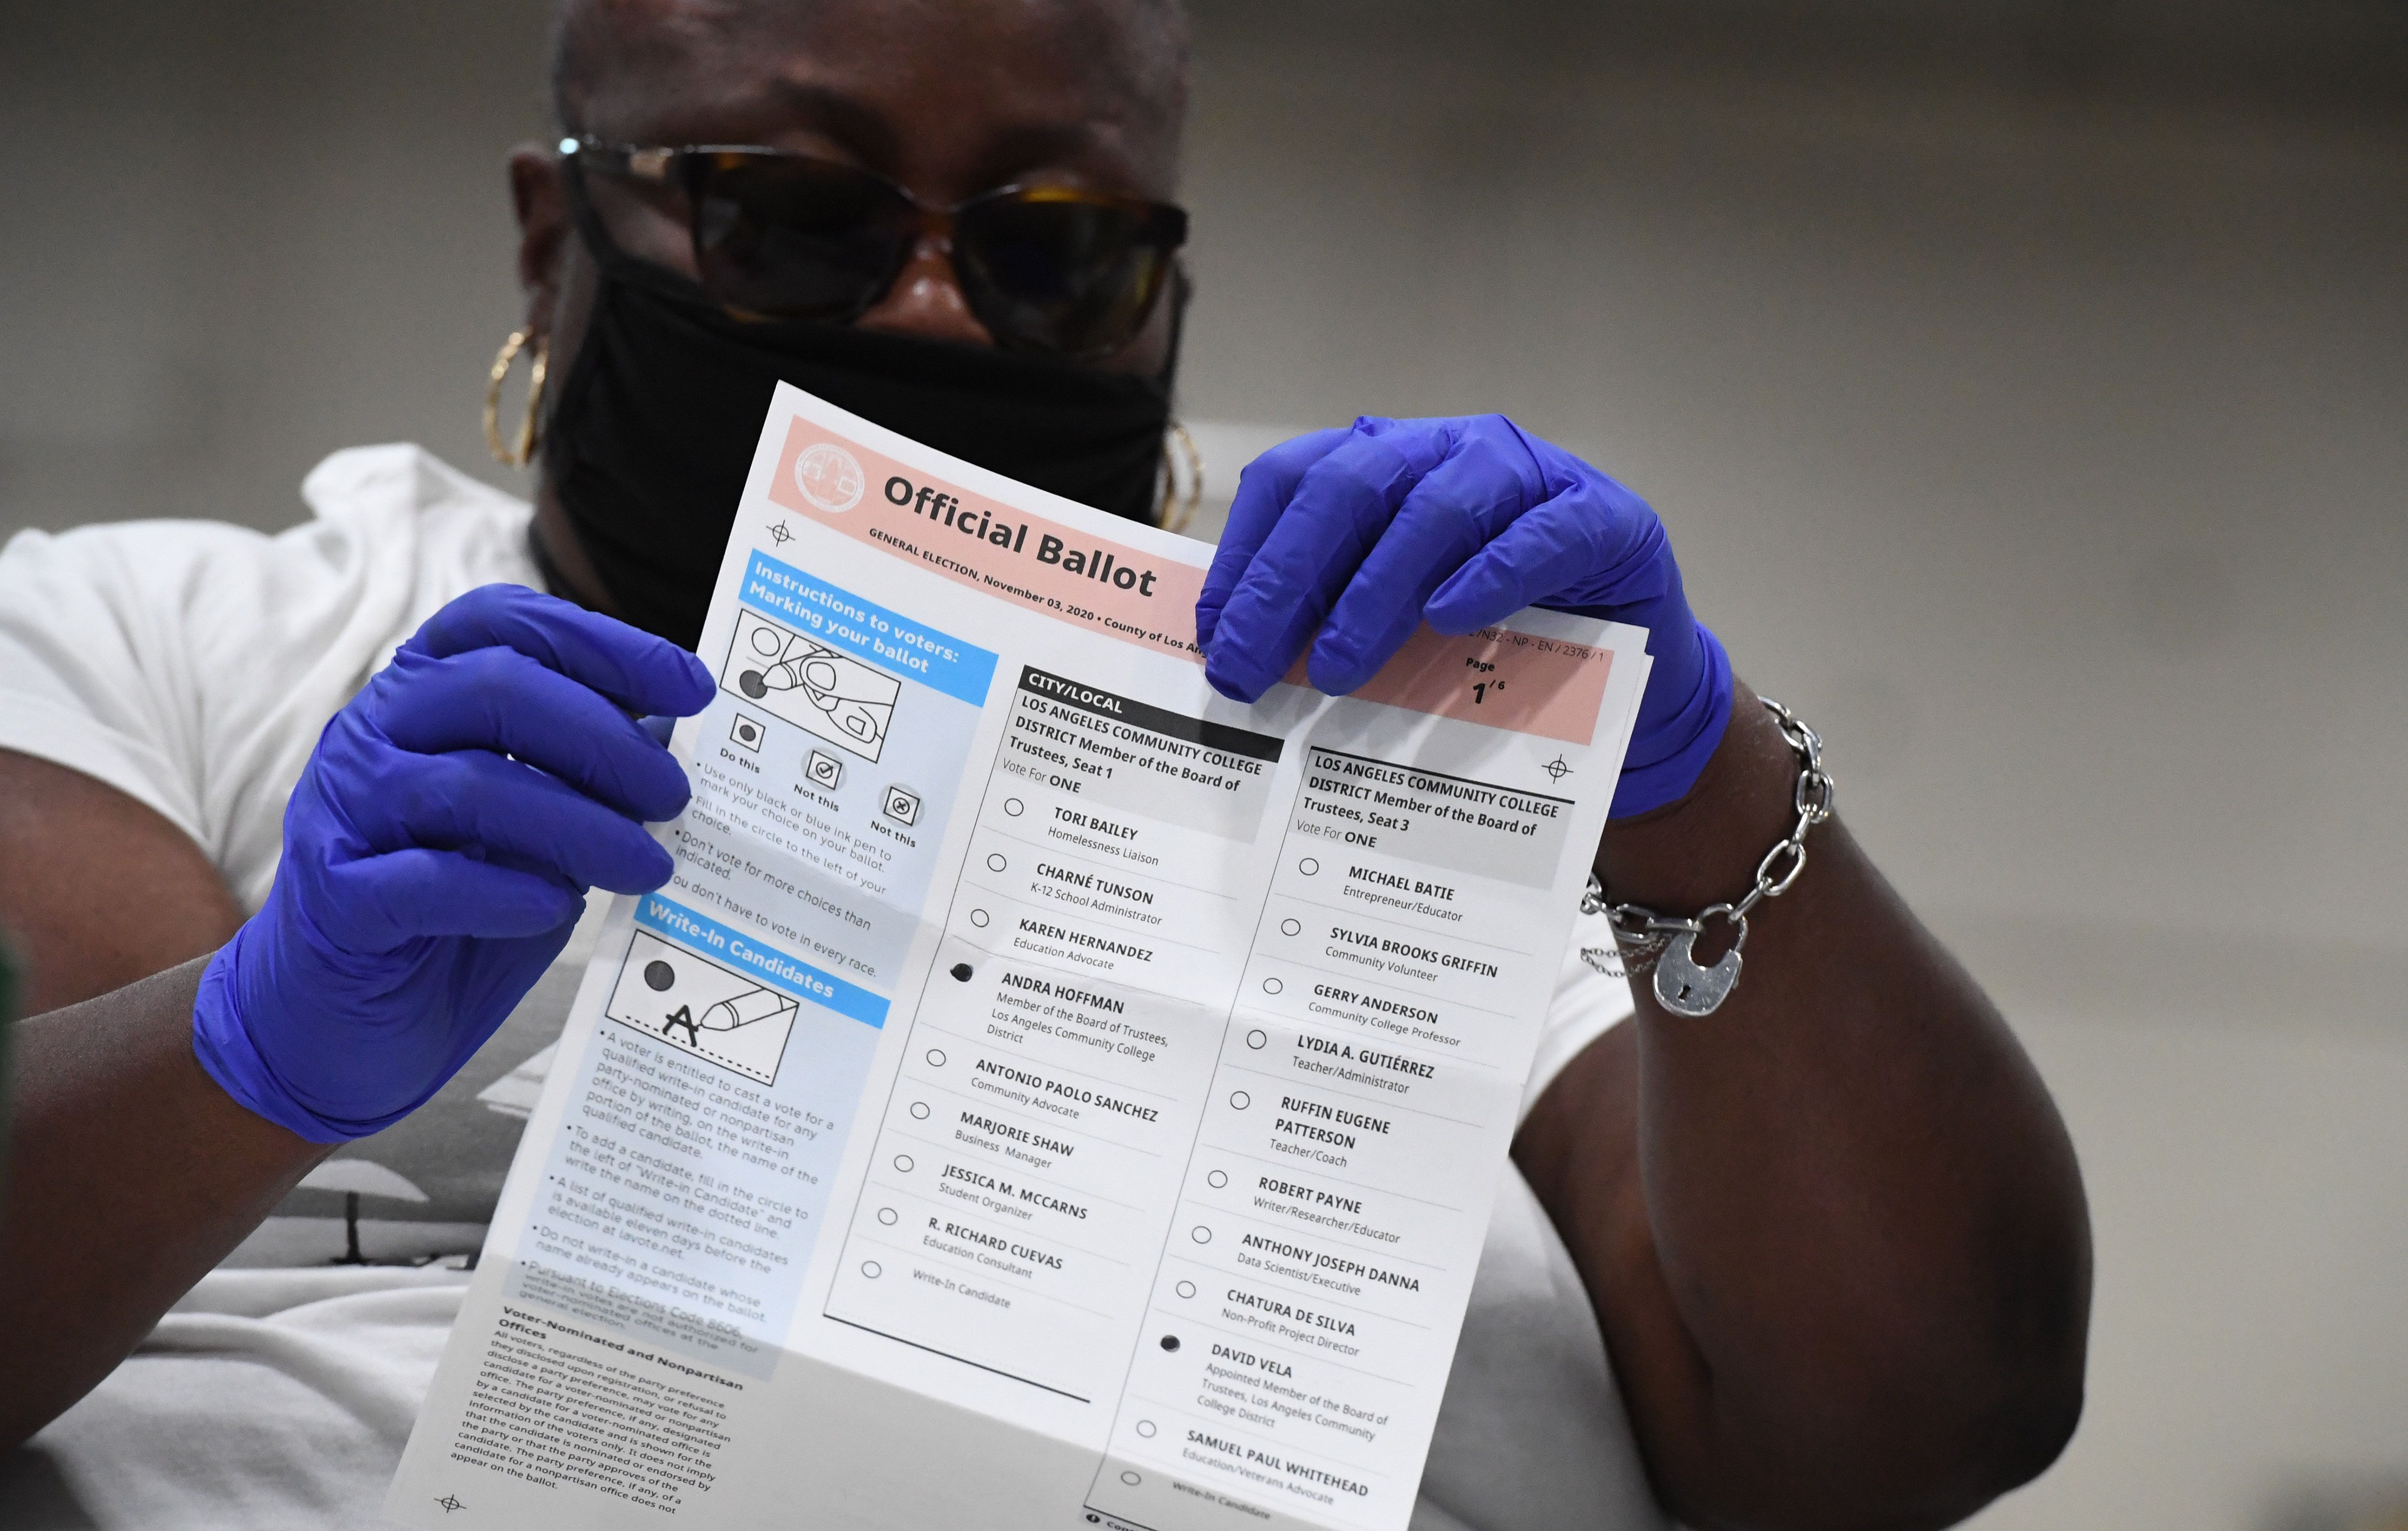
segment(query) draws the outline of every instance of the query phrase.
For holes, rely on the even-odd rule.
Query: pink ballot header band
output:
[[[1205,571],[976,494],[798,419],[792,422],[767,492],[770,501],[845,536],[914,560],[940,575],[1115,639],[1200,665],[1193,622]],[[1583,745],[1590,743],[1612,661],[1610,651],[1496,627],[1451,638],[1424,626],[1354,696],[1421,712]],[[1301,658],[1286,680],[1309,686]]]
[[[1201,663],[1194,639],[1194,608],[1204,571],[1080,532],[1044,517],[1017,510],[916,470],[856,443],[830,439],[824,428],[799,418],[791,423],[768,493],[772,501],[853,538],[917,560],[941,575],[1126,642]]]

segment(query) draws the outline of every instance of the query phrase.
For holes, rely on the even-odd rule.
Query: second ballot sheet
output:
[[[771,406],[700,648],[719,692],[672,736],[695,797],[664,836],[677,861],[670,884],[611,909],[387,1511],[405,1525],[1138,1527],[1149,1531],[1327,1527],[1401,1531],[1410,1517],[1526,1077],[1648,666],[1639,630],[1538,610],[1466,637],[1422,631],[1359,693],[1329,698],[1297,673],[1249,707],[1206,683],[1193,615],[1212,549],[998,479],[785,388]]]

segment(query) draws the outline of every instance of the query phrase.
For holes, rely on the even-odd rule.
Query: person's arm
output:
[[[218,873],[194,840],[157,812],[120,790],[79,771],[12,751],[0,750],[0,929],[7,932],[20,960],[19,1014],[31,1016],[103,994],[217,949],[241,923],[241,911]]]
[[[1789,893],[1754,913],[1740,983],[1717,1011],[1698,1019],[1665,1013],[1644,979],[1632,983],[1638,1016],[1585,1049],[1545,1091],[1516,1140],[1513,1156],[1564,1238],[1589,1290],[1656,1491],[1669,1510],[1696,1527],[1936,1526],[1950,1524],[2053,1462],[2080,1415],[2090,1269],[2086,1212],[2071,1147],[2040,1079],[1982,992],[1914,919],[1836,819],[1809,834],[1810,864]],[[1597,866],[1614,898],[1687,914],[1741,892],[1759,857],[1790,828],[1798,761],[1769,717],[1742,686],[1725,738],[1692,794],[1657,812],[1608,825]]]
[[[1810,835],[1808,866],[1785,896],[1757,908],[1737,990],[1710,1016],[1668,1017],[1640,985],[1639,1020],[1598,1039],[1551,1084],[1518,1138],[1516,1157],[1583,1270],[1659,1498],[1698,1527],[1917,1527],[1948,1524],[2053,1461],[2079,1414],[2090,1280],[2086,1213],[2070,1142],[2038,1078],[1979,990],[1926,933],[1834,820]],[[1685,916],[1734,898],[1794,822],[1798,761],[1691,611],[1660,520],[1626,486],[1498,416],[1430,421],[1363,420],[1276,447],[1246,469],[1197,611],[1208,678],[1232,696],[1259,697],[1303,654],[1314,686],[1341,694],[1367,681],[1419,625],[1469,634],[1535,604],[1645,627],[1652,665],[1596,864],[1612,899]]]
[[[0,920],[19,955],[22,1020],[14,1026],[10,1188],[0,1208],[0,1330],[9,1336],[0,1398],[0,1447],[19,1441],[98,1381],[172,1303],[245,1236],[323,1152],[239,1109],[197,1066],[191,1048],[191,1007],[202,963],[240,923],[240,910],[198,847],[153,809],[82,773],[12,751],[0,751]]]
[[[122,794],[22,757],[0,763],[8,782],[43,794],[0,815],[0,915],[19,924],[44,995],[57,1002],[213,941],[214,953],[18,1023],[10,1189],[0,1228],[0,1451],[18,1443],[102,1380],[166,1309],[250,1230],[333,1143],[377,1130],[423,1102],[489,1036],[566,943],[589,886],[638,892],[665,880],[670,861],[641,823],[675,816],[687,796],[682,771],[633,715],[696,711],[712,693],[698,661],[659,639],[522,589],[488,586],[439,611],[324,732],[286,811],[282,863],[265,909],[239,924],[197,847]],[[41,858],[81,847],[84,866],[50,908]],[[61,913],[77,908],[124,923],[115,933]],[[153,888],[189,895],[163,909]]]
[[[99,1382],[182,1295],[252,1230],[330,1146],[309,1143],[238,1106],[198,1065],[192,1047],[192,1007],[207,960],[201,958],[84,1002],[24,1020],[15,1026],[9,1188],[0,1209],[0,1451],[19,1443]]]

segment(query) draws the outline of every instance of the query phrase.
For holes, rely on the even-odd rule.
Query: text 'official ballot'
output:
[[[700,648],[719,693],[673,736],[695,797],[666,835],[673,880],[612,909],[386,1512],[408,1526],[1139,1527],[1148,1531],[1402,1530],[1411,1515],[1524,1084],[1648,666],[1638,630],[1536,610],[1464,638],[1422,632],[1356,695],[1330,699],[1295,680],[1249,708],[1206,684],[1192,620],[1210,549],[1010,483],[781,387],[764,430]]]

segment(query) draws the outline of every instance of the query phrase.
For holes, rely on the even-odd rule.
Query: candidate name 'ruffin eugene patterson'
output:
[[[1027,524],[1003,522],[987,509],[971,510],[953,495],[897,475],[886,479],[882,493],[890,504],[1023,557],[1031,556],[1026,546]],[[1061,537],[1042,533],[1033,554],[1034,560],[1151,599],[1158,574],[1154,568],[1140,569],[1118,563],[1114,551],[1069,547]]]

